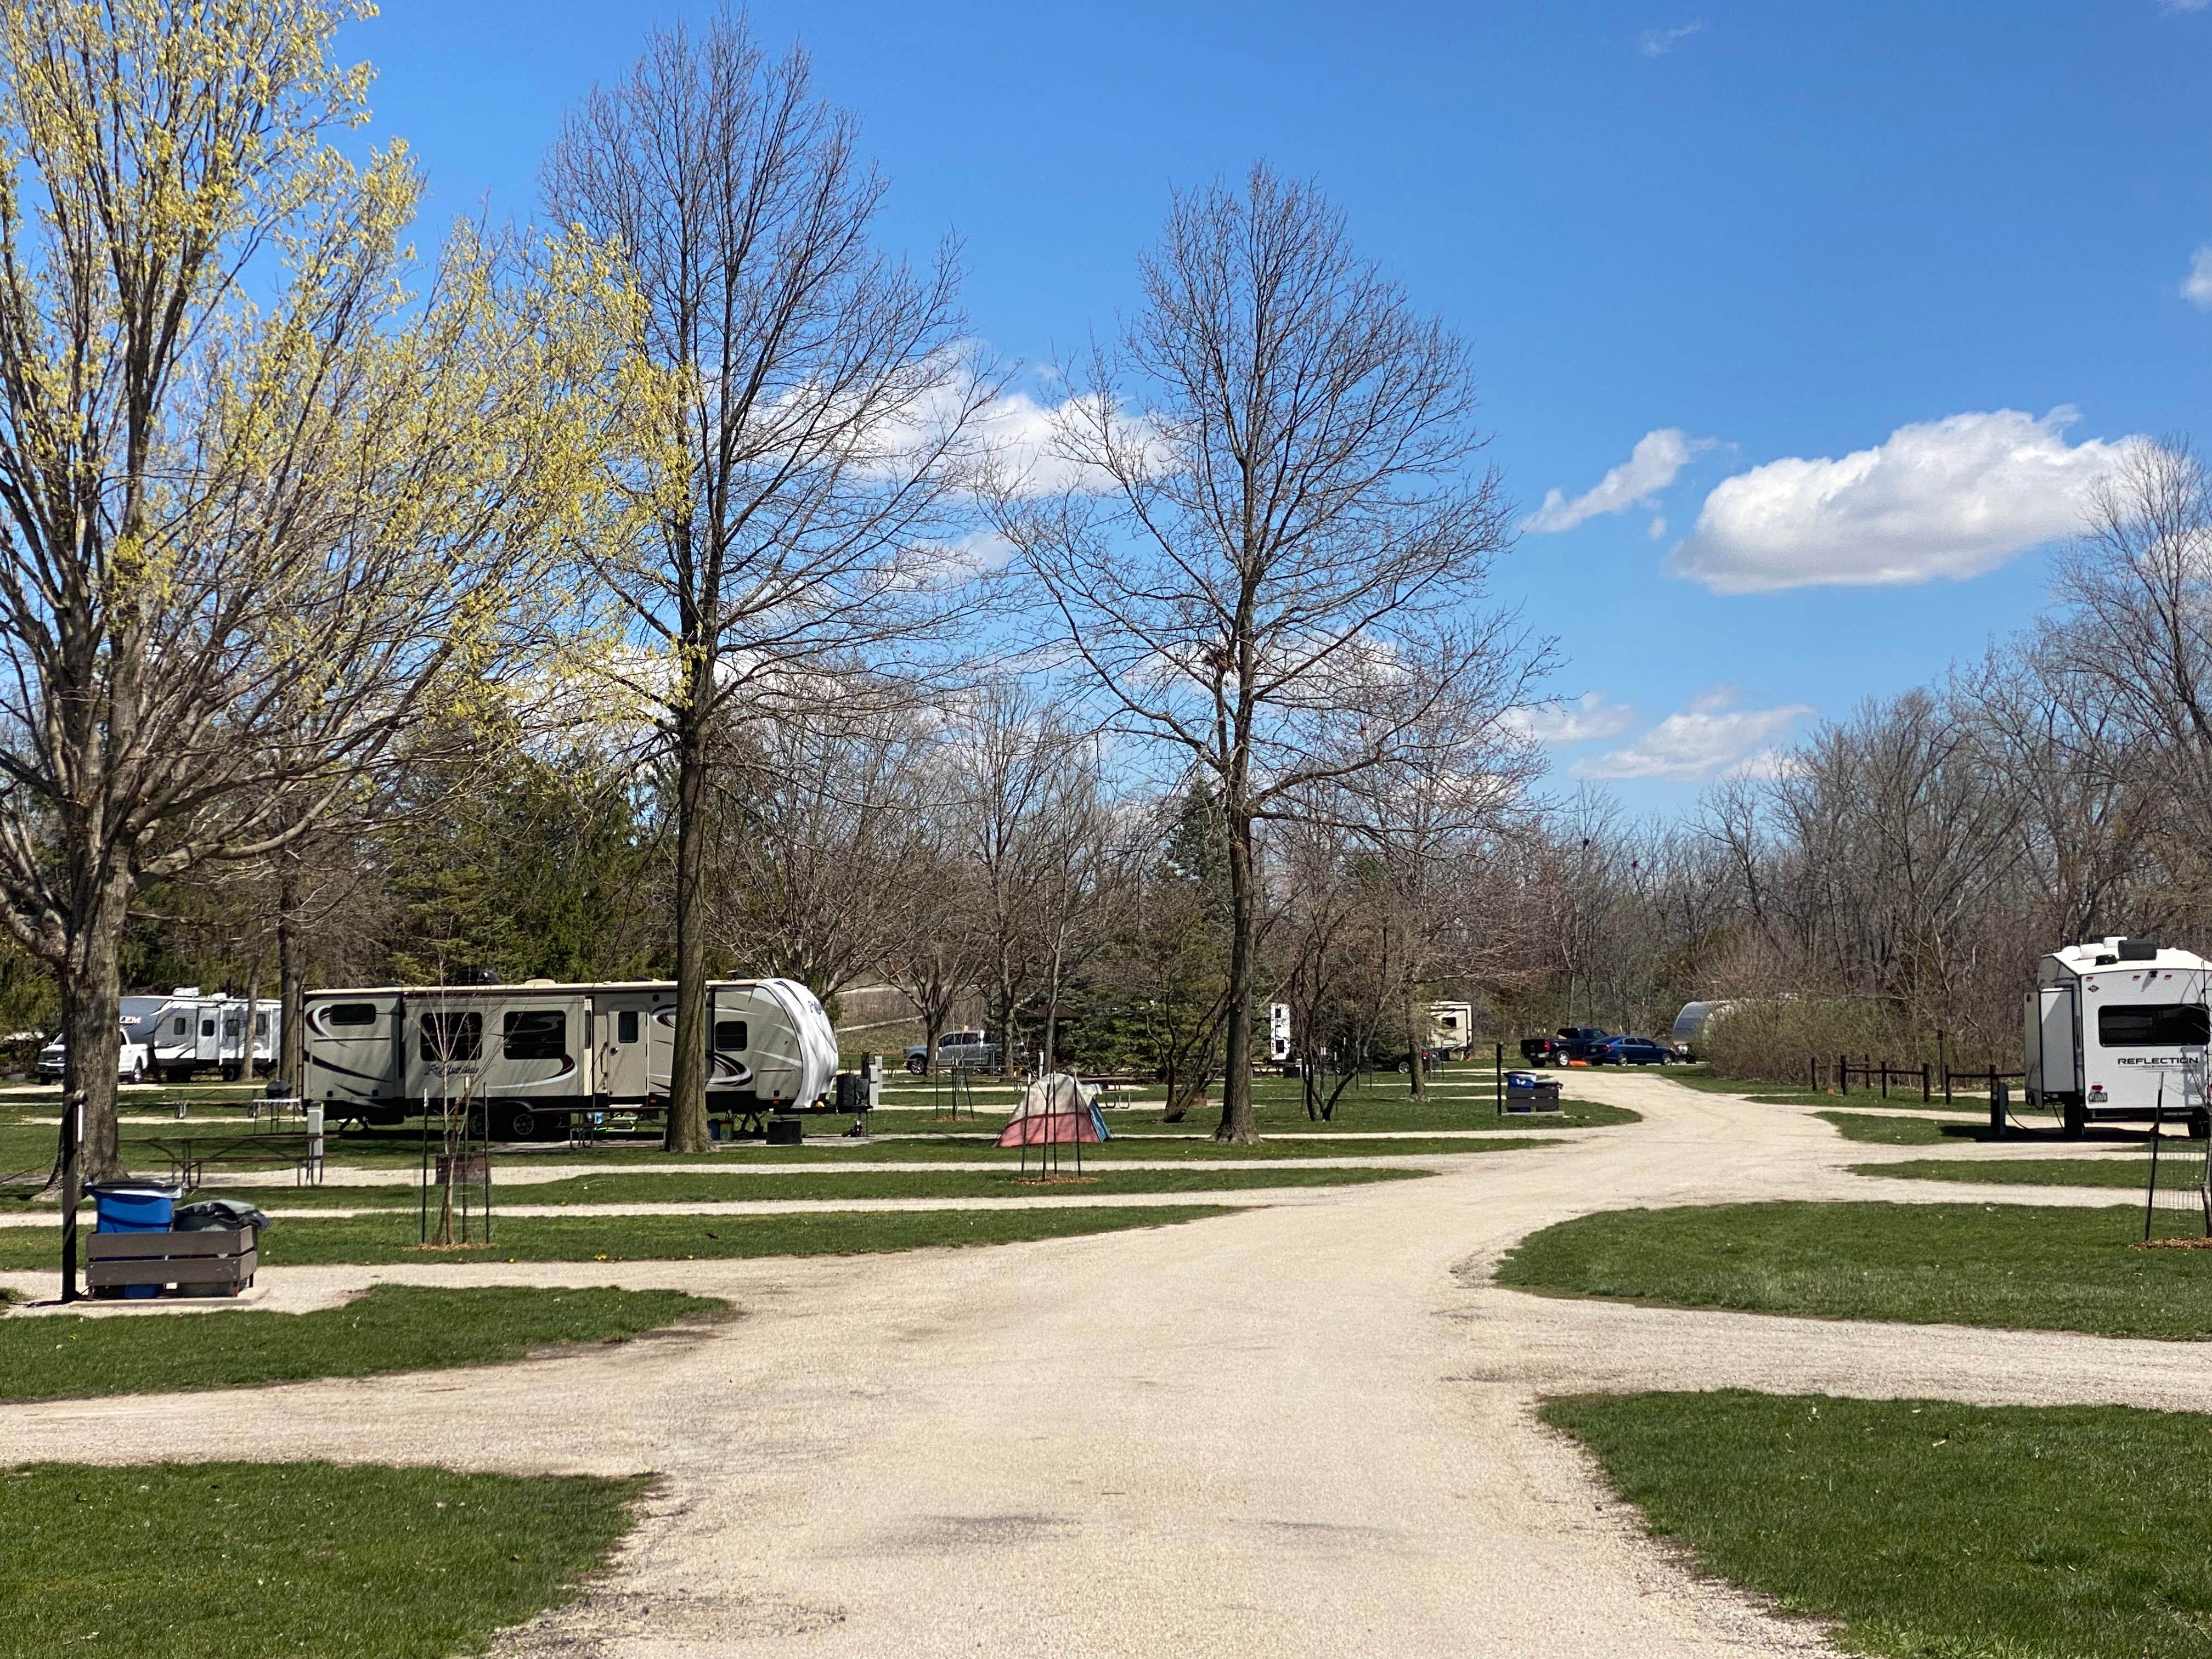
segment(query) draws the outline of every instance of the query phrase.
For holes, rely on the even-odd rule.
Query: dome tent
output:
[[[1066,1073],[1052,1073],[1030,1084],[996,1143],[1000,1147],[1103,1142],[1111,1138],[1096,1102],[1098,1091]]]

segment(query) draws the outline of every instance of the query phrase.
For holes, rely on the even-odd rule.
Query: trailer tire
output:
[[[2088,1118],[2086,1106],[2078,1103],[2069,1103],[2063,1107],[2063,1134],[2065,1139],[2079,1139],[2084,1137],[2088,1122]]]
[[[526,1141],[537,1139],[539,1126],[537,1115],[527,1105],[514,1104],[497,1108],[494,1119],[495,1133],[498,1139],[516,1141]]]

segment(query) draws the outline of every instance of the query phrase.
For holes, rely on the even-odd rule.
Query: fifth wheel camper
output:
[[[512,985],[380,988],[312,991],[305,1000],[304,1095],[337,1120],[392,1125],[444,1102],[466,1099],[497,1139],[525,1140],[560,1134],[573,1113],[614,1109],[659,1111],[667,1101],[674,1054],[676,986],[667,981],[567,984],[538,979]],[[787,979],[709,982],[708,994],[709,1110],[805,1109],[821,1101],[832,1087],[838,1060],[835,1032],[820,1002],[805,986]]]
[[[2038,988],[2025,999],[2025,1090],[2029,1104],[2062,1113],[2067,1135],[2078,1137],[2095,1121],[2186,1121],[2189,1133],[2201,1139],[2212,1133],[2205,1089],[2205,1059],[2212,1016],[2208,1016],[2207,994],[2212,963],[2191,951],[2160,948],[2151,939],[2109,936],[2096,942],[2063,948],[2039,959]]]

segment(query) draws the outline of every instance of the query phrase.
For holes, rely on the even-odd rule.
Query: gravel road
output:
[[[1774,1655],[1828,1651],[1820,1631],[1684,1572],[1595,1482],[1582,1455],[1533,1420],[1539,1395],[1588,1388],[1743,1386],[1980,1400],[2212,1401],[2212,1346],[1664,1310],[1522,1296],[1490,1286],[1489,1266],[1528,1231],[1590,1209],[1777,1197],[1989,1198],[1993,1191],[1854,1177],[1845,1164],[1928,1151],[1849,1144],[1804,1111],[1691,1092],[1653,1076],[1592,1074],[1577,1091],[1644,1112],[1644,1125],[1464,1164],[1429,1181],[1300,1193],[1299,1200],[1185,1226],[981,1249],[833,1260],[294,1269],[270,1307],[374,1281],[663,1284],[729,1296],[745,1313],[736,1324],[506,1367],[222,1394],[0,1407],[0,1460],[311,1455],[526,1471],[660,1472],[660,1491],[605,1584],[579,1606],[509,1635],[502,1653],[586,1659],[1092,1656],[1301,1656]]]

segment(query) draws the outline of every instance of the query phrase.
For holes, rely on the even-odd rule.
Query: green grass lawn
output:
[[[1654,1302],[1671,1305],[1870,1320],[2072,1330],[2111,1335],[2177,1339],[2212,1337],[2212,1251],[2140,1250],[2141,1210],[1959,1204],[1777,1202],[1598,1212],[1533,1233],[1500,1266],[1498,1282],[1518,1288]]]
[[[1759,1103],[1847,1107],[1852,1104],[1948,1113],[1987,1115],[1986,1096],[1959,1094],[1947,1105],[1938,1090],[1927,1102],[1921,1100],[1917,1081],[1909,1089],[1894,1085],[1886,1097],[1878,1089],[1856,1089],[1848,1096],[1803,1087],[1717,1078],[1701,1067],[1668,1070],[1669,1079],[1701,1092],[1740,1097]]]
[[[1944,1121],[1935,1118],[1891,1116],[1840,1111],[1820,1111],[1815,1115],[1834,1127],[1845,1139],[1872,1144],[1899,1145],[1933,1145],[1950,1141],[1966,1141],[1987,1139],[1986,1126]]]
[[[2204,1503],[2204,1462],[2212,1445],[2212,1417],[2118,1407],[1984,1407],[1943,1402],[1771,1395],[1732,1392],[1554,1400],[1542,1409],[1547,1420],[1589,1446],[1617,1492],[1639,1506],[1653,1532],[1689,1547],[1700,1567],[1775,1599],[1782,1609],[1840,1621],[1844,1650],[1910,1659],[2200,1659],[2212,1650],[2212,1510]]]
[[[494,1632],[574,1598],[580,1579],[600,1565],[627,1529],[646,1478],[521,1477],[320,1463],[201,1463],[107,1468],[43,1463],[0,1472],[0,1659],[43,1659],[75,1653],[130,1656],[130,1659],[204,1659],[210,1655],[311,1654],[317,1659],[430,1659],[483,1651]]]
[[[547,1182],[514,1182],[495,1188],[499,1206],[634,1203],[702,1203],[772,1200],[843,1200],[902,1198],[1029,1198],[1071,1194],[1114,1195],[1369,1183],[1420,1178],[1425,1171],[1401,1168],[1316,1168],[1287,1162],[1278,1168],[1249,1170],[1208,1169],[1203,1163],[1167,1170],[1094,1168],[1088,1156],[1078,1185],[1071,1158],[1063,1158],[1060,1184],[1040,1185],[1034,1165],[1025,1182],[1015,1164],[1002,1173],[948,1170],[814,1172],[778,1175],[714,1165],[684,1173],[627,1173],[616,1170]],[[416,1206],[420,1189],[412,1184],[365,1187],[209,1188],[208,1194],[244,1198],[267,1209]],[[1514,1141],[1504,1149],[1540,1143]]]
[[[2049,1158],[1960,1161],[1917,1160],[1851,1165],[1854,1173],[1897,1178],[1993,1184],[2025,1184],[2131,1189],[2141,1194],[2148,1177],[2149,1160],[2123,1157],[2097,1159],[2053,1157]],[[2161,1171],[2161,1190],[2166,1185]]]
[[[997,1244],[1182,1223],[1230,1213],[1228,1206],[1178,1205],[989,1211],[834,1212],[764,1216],[653,1216],[495,1218],[492,1246],[439,1251],[419,1246],[416,1212],[279,1223],[262,1236],[261,1261],[264,1266],[399,1263],[447,1260],[549,1261],[682,1260],[875,1253],[933,1247]],[[42,1270],[58,1266],[58,1234],[43,1228],[0,1228],[0,1268]]]
[[[511,1361],[551,1345],[622,1341],[659,1327],[726,1316],[726,1303],[674,1291],[497,1286],[455,1289],[379,1285],[342,1306],[298,1315],[242,1310],[208,1316],[79,1317],[62,1315],[0,1320],[0,1401],[224,1388],[328,1376],[349,1376]]]

